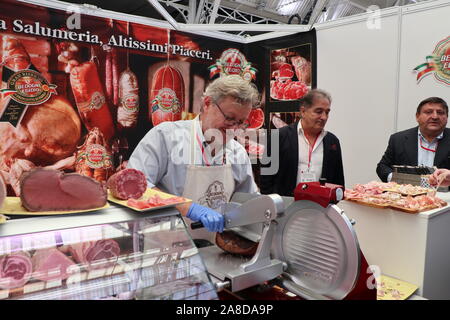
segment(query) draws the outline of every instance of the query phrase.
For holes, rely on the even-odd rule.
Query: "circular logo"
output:
[[[435,77],[438,81],[446,83],[448,85],[450,85],[450,37],[447,38],[438,43],[433,53],[434,58],[435,62],[435,74],[434,72]]]
[[[92,95],[92,97],[88,107],[90,111],[91,110],[95,110],[93,109],[99,110],[105,102],[106,101],[104,95],[99,92],[94,92]]]
[[[92,144],[87,147],[85,152],[87,165],[91,168],[95,169],[100,168],[110,167],[111,165],[111,161],[110,156],[105,147],[101,145],[97,144]]]
[[[49,84],[47,80],[38,72],[29,69],[25,69],[15,73],[9,78],[7,83],[8,89],[14,92],[11,96],[12,99],[20,103],[28,105],[36,105],[41,104],[48,100],[52,93],[56,93],[55,89],[56,85]]]
[[[180,107],[180,103],[177,97],[175,92],[172,89],[168,88],[163,88],[158,91],[157,97],[156,95],[155,99],[156,101],[160,109],[161,109],[166,112],[169,112],[176,113],[179,111]]]
[[[131,94],[125,95],[126,96],[122,98],[122,105],[124,106],[125,110],[130,112],[134,112],[138,110],[139,100],[139,99],[138,95],[130,93]]]
[[[233,49],[228,49],[223,52],[220,58],[223,68],[224,73],[228,75],[236,74],[240,75],[245,66],[247,65],[247,61],[245,57],[239,50],[232,48]]]

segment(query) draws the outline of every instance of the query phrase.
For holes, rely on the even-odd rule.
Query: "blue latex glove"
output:
[[[195,222],[197,221],[201,221],[206,229],[211,232],[223,232],[224,224],[224,220],[223,215],[207,207],[200,205],[196,203],[192,203],[188,211],[187,216],[190,219]]]

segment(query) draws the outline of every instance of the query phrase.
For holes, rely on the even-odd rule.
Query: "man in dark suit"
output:
[[[267,175],[261,169],[260,188],[262,194],[278,193],[283,196],[293,196],[294,189],[300,182],[317,181],[321,178],[326,178],[328,182],[344,186],[344,178],[341,148],[338,138],[333,134],[324,130],[330,112],[331,96],[323,90],[314,89],[302,98],[300,109],[301,117],[300,121],[279,129],[279,152],[278,157],[279,165],[278,170],[275,174]],[[272,160],[278,155],[271,155]]]
[[[445,168],[450,169],[450,129],[446,128],[448,116],[448,105],[444,100],[438,97],[430,97],[420,102],[416,112],[417,127],[398,132],[392,135],[389,140],[388,146],[382,158],[377,166],[376,172],[382,181],[387,182],[391,180],[393,170],[392,165],[408,165],[413,166],[422,165],[430,167],[435,166],[439,168]]]

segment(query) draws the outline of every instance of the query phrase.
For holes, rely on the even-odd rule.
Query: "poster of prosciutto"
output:
[[[307,44],[299,46],[272,50],[270,56],[270,99],[275,100],[287,101],[290,100],[297,100],[303,97],[311,88],[311,75],[312,71],[311,56],[311,45]]]

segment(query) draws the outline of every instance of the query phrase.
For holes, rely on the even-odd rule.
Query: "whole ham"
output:
[[[281,63],[278,67],[278,69],[277,70],[272,72],[272,77],[277,79],[278,78],[287,79],[291,79],[294,75],[294,73],[292,65],[288,63]]]
[[[13,37],[9,36],[3,36],[3,48],[2,63],[6,66],[14,71],[17,71],[28,68],[30,64],[30,57],[28,53],[22,44],[19,40]]]
[[[88,130],[90,130],[95,127],[98,127],[105,137],[107,141],[113,137],[115,129],[112,116],[105,97],[95,62],[89,61],[73,68],[70,73],[70,80],[77,106],[83,122]]]
[[[304,58],[300,56],[292,56],[291,59],[292,64],[294,67],[296,76],[299,81],[303,82],[307,85],[311,85],[311,62],[308,61]]]
[[[63,280],[70,276],[70,267],[76,264],[72,260],[59,250],[55,248],[47,248],[45,249],[41,249],[36,251],[32,258],[33,270],[33,278],[44,281],[49,281],[58,279]]]
[[[139,97],[138,93],[139,89],[136,75],[128,69],[121,73],[119,84],[119,106],[117,112],[117,120],[119,125],[123,128],[131,128],[135,127],[137,123],[137,119],[139,111]]]
[[[172,121],[181,120],[181,117],[184,106],[185,95],[184,90],[184,81],[179,70],[171,66],[167,65],[158,69],[155,73],[151,82],[149,105],[149,114],[151,114],[151,120],[154,126],[155,126],[164,121]]]
[[[100,183],[93,179],[76,173],[72,173],[66,174],[58,170],[38,168],[23,175],[21,179],[21,192],[20,196],[23,207],[30,211],[51,211],[84,210],[96,208],[105,206],[107,199],[106,192]]]
[[[81,133],[81,125],[80,118],[67,99],[61,96],[52,96],[49,100],[38,106],[29,107],[24,115],[20,124],[17,129],[6,123],[0,123],[0,158],[11,159],[17,158],[26,159],[32,162],[36,165],[46,166],[52,164],[73,154],[80,139]]]
[[[0,288],[5,289],[10,289],[22,287],[30,280],[32,272],[32,262],[30,258],[28,253],[22,252],[18,252],[12,254],[6,255],[0,258]]]
[[[147,188],[147,181],[145,175],[141,171],[134,169],[128,168],[117,172],[110,177],[107,182],[107,187],[110,189],[111,193],[115,198],[123,200],[134,199],[139,199],[145,192]]]
[[[87,265],[88,269],[94,269],[105,268],[114,265],[116,261],[120,254],[120,246],[115,240],[111,239],[107,239],[105,240],[91,241],[74,244],[69,246],[69,250],[74,260],[78,263]]]

